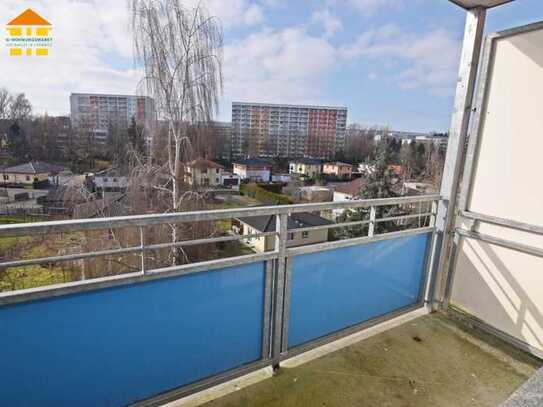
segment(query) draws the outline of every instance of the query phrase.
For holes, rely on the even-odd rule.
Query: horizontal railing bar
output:
[[[432,216],[435,214],[431,212],[428,213],[416,214],[397,216],[393,217],[379,218],[374,221],[377,223],[391,221],[409,219],[427,217]]]
[[[369,220],[366,220],[362,221],[358,221],[338,223],[331,224],[318,226],[308,227],[303,228],[289,229],[289,233],[296,232],[312,231],[316,230],[329,229],[337,228],[346,227],[369,224],[370,222]]]
[[[515,242],[480,233],[457,228],[456,231],[459,235],[465,237],[470,238],[503,247],[509,249],[521,252],[539,257],[543,257],[543,249],[536,247]]]
[[[509,228],[522,231],[543,235],[543,226],[539,226],[516,221],[512,220],[479,213],[468,211],[462,211],[460,214],[462,217],[474,220],[492,224]]]
[[[4,262],[0,262],[0,268],[7,268],[18,267],[42,264],[57,262],[78,260],[90,258],[109,256],[121,254],[127,254],[141,252],[142,250],[152,250],[183,246],[191,246],[201,244],[208,244],[240,240],[245,240],[251,238],[258,238],[267,236],[276,235],[276,231],[256,234],[228,236],[224,237],[214,238],[199,239],[187,241],[171,242],[156,244],[152,245],[136,246],[99,251],[66,255],[45,257],[41,258],[27,259]]]
[[[42,234],[50,234],[86,230],[95,230],[136,226],[144,226],[188,222],[218,220],[227,218],[285,214],[320,211],[337,209],[360,208],[366,208],[374,206],[387,206],[436,201],[440,199],[440,195],[428,195],[424,196],[415,196],[367,200],[324,203],[318,203],[242,208],[213,210],[173,213],[152,214],[92,219],[55,221],[17,224],[0,225],[0,236],[20,236]]]
[[[0,268],[5,268],[26,266],[65,261],[71,261],[90,258],[121,254],[128,254],[142,251],[140,246],[134,246],[132,247],[122,248],[100,251],[57,256],[29,259],[18,260],[5,262],[0,263]]]
[[[266,232],[262,233],[243,235],[233,235],[215,238],[210,238],[198,239],[186,241],[181,241],[173,243],[169,242],[143,246],[147,250],[154,250],[158,249],[174,247],[183,246],[190,246],[202,244],[207,244],[241,240],[245,240],[253,238],[257,238],[271,236],[275,236],[278,232]]]
[[[4,292],[0,292],[0,305],[5,305],[77,293],[87,291],[146,282],[164,278],[168,278],[201,272],[211,271],[217,269],[260,262],[277,258],[277,253],[273,252],[267,252],[258,254],[233,257],[196,263],[151,270],[144,274],[140,272],[129,273],[74,282],[58,284],[22,290]]]
[[[346,239],[335,241],[303,246],[295,247],[287,249],[287,256],[294,256],[313,253],[327,250],[331,250],[339,248],[352,246],[399,238],[415,235],[433,232],[436,227],[422,227],[424,228],[419,228],[381,234],[371,237],[367,236],[363,237]]]

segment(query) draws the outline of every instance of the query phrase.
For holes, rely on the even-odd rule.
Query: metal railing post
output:
[[[145,242],[144,227],[140,225],[139,229],[140,233],[140,245],[141,265],[141,272],[142,274],[146,274],[145,253]]]
[[[431,206],[431,213],[429,226],[431,227],[435,227],[436,226],[436,222],[438,207],[438,201],[432,201]]]
[[[265,262],[264,299],[264,312],[263,327],[262,350],[262,358],[266,359],[270,358],[270,348],[272,328],[273,302],[273,277],[274,273],[273,266],[273,260],[269,260]]]
[[[368,237],[373,237],[374,235],[375,226],[376,216],[376,210],[375,206],[371,206],[370,209],[370,221],[368,229]]]
[[[434,265],[433,276],[432,309],[436,311],[441,308],[447,308],[446,297],[447,284],[450,280],[450,262],[454,249],[454,226],[456,219],[457,194],[465,155],[464,151],[465,141],[467,137],[480,58],[486,18],[486,9],[482,7],[477,7],[467,11],[463,47],[456,93],[454,111],[449,136],[440,194],[442,199],[439,204],[436,224],[438,241],[435,246],[439,248],[439,256]]]
[[[424,303],[431,305],[431,298],[434,288],[435,279],[434,278],[434,272],[435,268],[434,265],[437,259],[439,247],[437,244],[437,229],[436,227],[437,213],[439,206],[439,201],[432,201],[432,206],[430,218],[429,227],[434,228],[431,235],[426,254],[425,280],[423,289]]]
[[[286,261],[286,249],[288,237],[288,231],[287,227],[288,221],[288,214],[281,214],[276,217],[276,230],[277,234],[275,240],[275,251],[277,254],[277,258],[275,262],[275,282],[274,317],[272,343],[272,363],[274,368],[278,368],[282,349],[282,336],[283,318],[285,289]]]

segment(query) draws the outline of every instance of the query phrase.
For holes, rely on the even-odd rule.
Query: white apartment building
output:
[[[347,108],[342,107],[289,105],[254,103],[232,102],[232,135],[231,148],[233,157],[299,157],[330,158],[344,149],[347,117]]]
[[[129,127],[133,117],[137,124],[144,127],[145,133],[145,137],[148,144],[151,142],[152,132],[156,125],[157,117],[154,101],[151,97],[128,95],[101,94],[83,93],[72,93],[70,96],[70,104],[72,127],[77,130],[83,128],[92,132],[96,142],[103,145],[107,140],[108,134],[110,127],[116,127],[120,129],[125,129]]]

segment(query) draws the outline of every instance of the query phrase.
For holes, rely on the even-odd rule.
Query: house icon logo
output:
[[[34,55],[39,56],[47,56],[52,45],[52,38],[50,34],[52,26],[49,22],[31,9],[27,9],[22,13],[12,20],[6,25],[7,32],[6,45],[9,51],[9,55],[16,57],[25,55],[30,56]]]

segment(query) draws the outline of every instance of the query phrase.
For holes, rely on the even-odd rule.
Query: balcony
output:
[[[469,10],[448,151],[440,195],[117,217],[0,226],[0,237],[51,240],[53,235],[62,234],[53,256],[7,259],[1,252],[0,271],[35,266],[46,268],[57,278],[60,264],[130,256],[127,273],[106,272],[96,278],[83,267],[68,282],[0,292],[0,405],[70,405],[87,406],[152,405],[199,405],[207,401],[216,406],[435,406],[496,406],[508,399],[506,406],[543,405],[541,386],[543,354],[543,298],[541,294],[543,261],[543,191],[537,164],[541,160],[543,124],[540,109],[543,90],[543,22],[490,35],[480,57],[486,10],[510,0],[452,0]],[[151,241],[154,227],[262,216],[276,219],[272,230],[245,235],[233,234],[179,241]],[[152,253],[179,247],[209,247],[267,237],[274,238],[273,250],[167,265],[156,263]],[[288,245],[289,215],[308,212],[323,215],[350,209],[360,214],[359,220],[301,228],[305,231],[356,230],[344,236],[330,232],[328,241],[293,247]],[[105,244],[97,250],[68,252],[71,237],[100,231]],[[135,229],[123,245],[107,245],[109,235]],[[398,209],[383,216],[383,207]],[[469,146],[464,153],[469,128]]]
[[[484,405],[505,398],[535,371],[540,362],[506,344],[465,327],[442,316],[426,316],[431,288],[431,255],[434,251],[436,211],[440,196],[421,196],[387,199],[220,210],[0,226],[2,236],[33,236],[131,228],[139,228],[141,244],[99,251],[1,262],[2,269],[34,265],[52,266],[61,262],[128,254],[141,256],[141,271],[16,291],[0,293],[0,342],[6,367],[0,375],[3,386],[0,402],[5,405],[49,404],[62,405],[159,405],[248,373],[267,375],[273,366],[279,374],[250,388],[216,401],[217,405],[357,405],[357,401],[367,398],[385,404],[394,400],[441,400],[455,406],[471,397]],[[146,231],[153,226],[275,214],[276,228],[271,232],[155,244],[147,244]],[[274,251],[151,269],[146,257],[154,250],[177,246],[206,245],[274,236]],[[331,223],[306,229],[360,228],[361,236],[288,248],[288,215],[305,212],[323,213],[350,208],[363,211],[368,217],[348,223]],[[376,215],[381,207],[401,207],[403,215],[380,218]],[[395,329],[356,344],[374,329],[403,324]],[[351,345],[307,364],[300,363],[326,354],[326,346],[338,347],[338,342]],[[379,224],[402,225],[393,232],[377,234]]]

